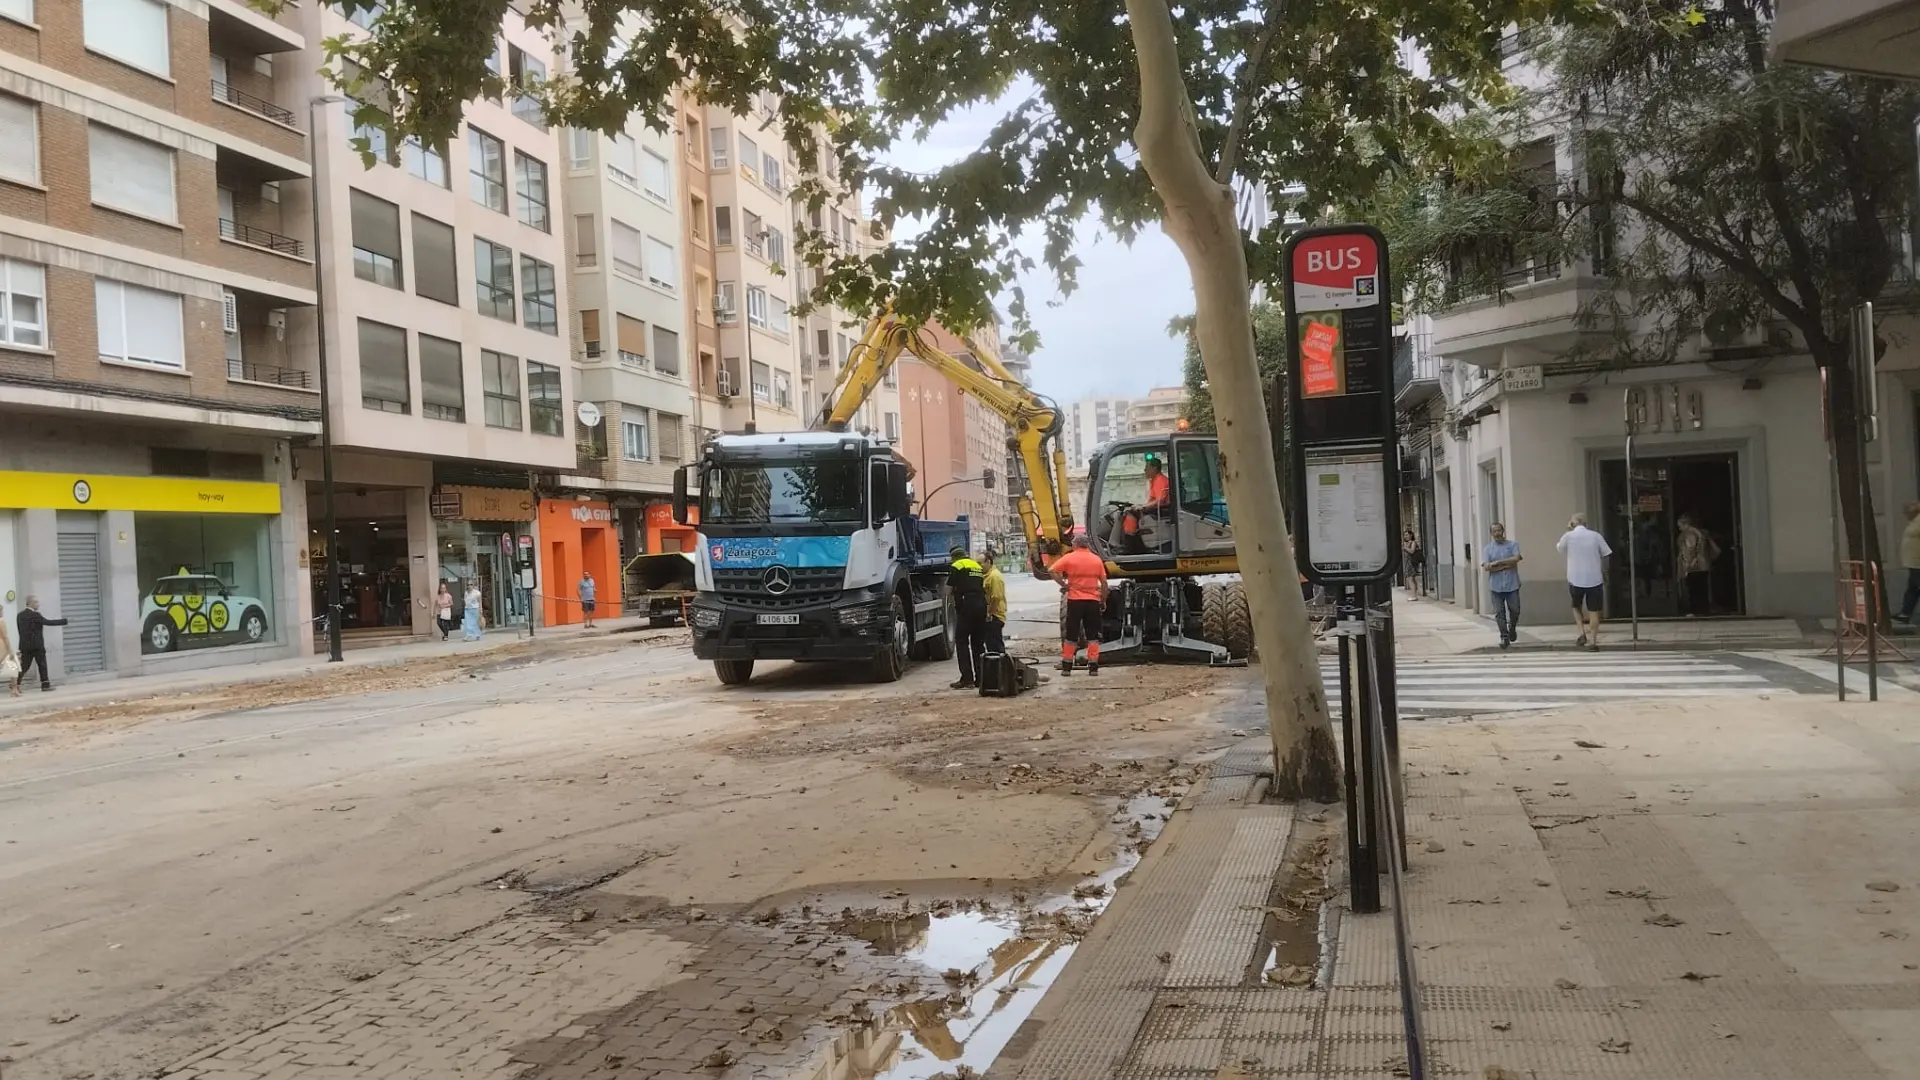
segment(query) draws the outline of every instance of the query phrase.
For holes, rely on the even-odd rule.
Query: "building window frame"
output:
[[[472,125],[468,125],[470,195],[473,201],[499,213],[509,213],[506,170],[506,145],[504,141]]]
[[[526,368],[528,430],[535,434],[555,436],[563,436],[567,433],[564,418],[564,397],[560,366],[542,363],[529,359]]]
[[[523,402],[521,390],[520,359],[516,356],[488,349],[481,349],[481,362],[484,422],[487,427],[517,431],[523,430]]]
[[[48,349],[48,313],[46,268],[42,265],[20,260],[0,259],[0,341],[11,347],[44,350]],[[23,306],[32,312],[32,320],[21,318]]]
[[[481,314],[508,322],[517,322],[514,274],[514,253],[511,248],[476,235],[474,239],[476,298],[476,307]]]

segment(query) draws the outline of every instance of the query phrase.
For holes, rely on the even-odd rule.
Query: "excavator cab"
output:
[[[1124,439],[1104,447],[1091,462],[1087,516],[1095,550],[1127,575],[1161,572],[1233,572],[1233,530],[1222,479],[1217,441],[1212,435],[1172,435]]]

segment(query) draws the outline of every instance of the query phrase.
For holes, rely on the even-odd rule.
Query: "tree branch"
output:
[[[1250,121],[1253,99],[1256,95],[1257,81],[1267,53],[1288,10],[1288,0],[1272,0],[1261,32],[1247,56],[1238,77],[1232,117],[1223,141],[1220,159],[1214,175],[1215,180],[1223,185],[1231,183],[1247,125]]]
[[[1810,312],[1778,289],[1773,276],[1762,269],[1754,258],[1727,243],[1722,243],[1706,232],[1694,229],[1680,217],[1643,198],[1623,192],[1615,197],[1618,204],[1638,214],[1664,229],[1682,244],[1712,256],[1746,279],[1779,312],[1807,333],[1809,324],[1817,325]]]

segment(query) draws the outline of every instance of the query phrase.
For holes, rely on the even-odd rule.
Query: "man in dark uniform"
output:
[[[984,581],[984,569],[964,548],[956,547],[950,550],[951,560],[948,583],[955,614],[955,644],[960,678],[950,686],[955,689],[976,688],[979,658],[985,652],[988,617],[988,604]]]
[[[34,665],[38,663],[41,689],[46,692],[51,690],[44,630],[48,626],[67,626],[67,620],[48,618],[39,609],[40,602],[37,596],[28,596],[24,607],[17,617],[20,669],[15,682],[16,687],[24,683]]]

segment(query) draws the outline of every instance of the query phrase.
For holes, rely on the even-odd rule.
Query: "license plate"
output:
[[[756,623],[763,625],[797,625],[800,621],[800,616],[796,613],[791,614],[757,614]]]

